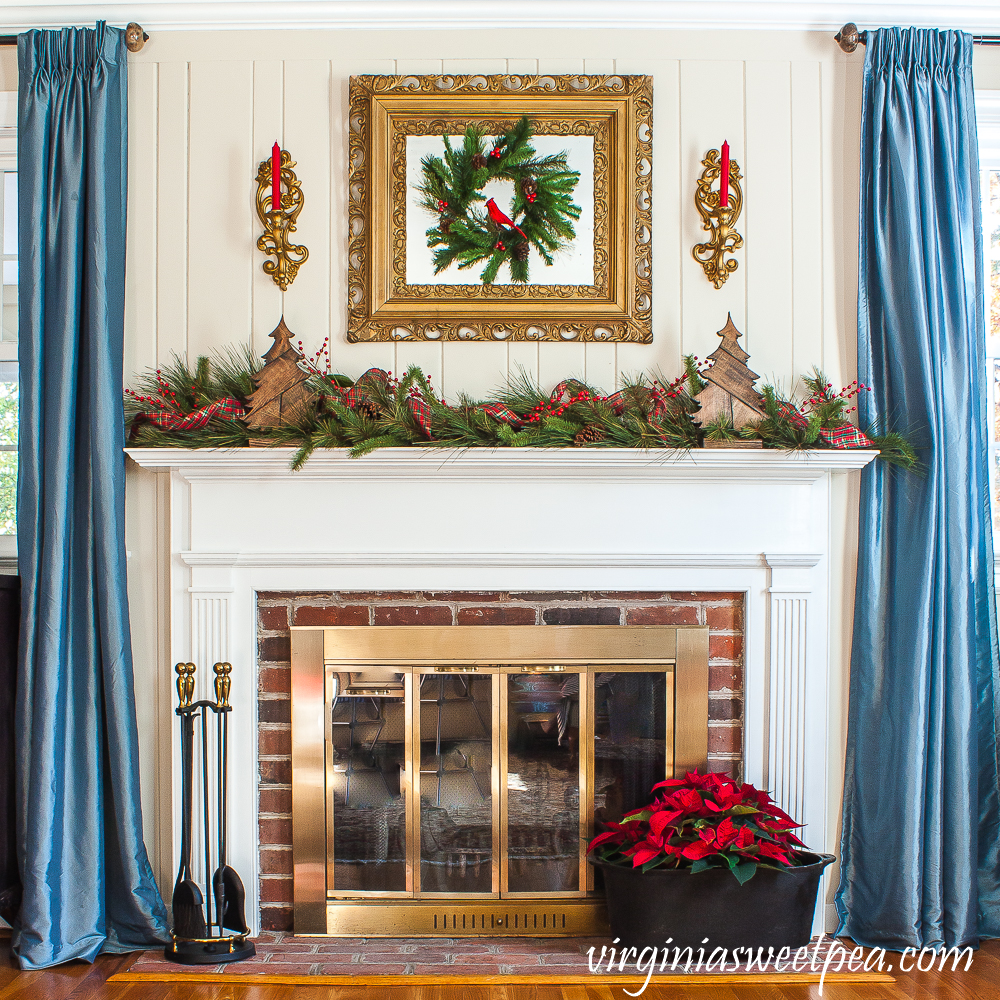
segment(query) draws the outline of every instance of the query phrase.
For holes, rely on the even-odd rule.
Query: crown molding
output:
[[[126,3],[100,4],[76,0],[60,3],[24,0],[0,8],[0,33],[86,24],[102,19],[116,25],[138,20],[147,31],[233,29],[419,29],[558,28],[618,28],[836,30],[849,20],[865,27],[900,24],[923,27],[960,28],[977,34],[1000,30],[1000,5],[993,3],[848,2],[840,3],[797,2],[793,0],[638,0],[465,0],[281,0],[208,0],[198,3],[175,0],[136,0]]]

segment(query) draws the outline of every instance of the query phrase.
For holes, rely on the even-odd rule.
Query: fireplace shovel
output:
[[[174,890],[172,903],[175,935],[182,938],[199,939],[206,937],[206,925],[203,906],[203,898],[199,885],[191,878],[190,863],[190,854],[192,831],[193,735],[193,718],[186,713],[181,715],[182,725],[182,820],[180,868]],[[181,689],[181,679],[177,685]]]
[[[219,865],[213,877],[213,888],[217,917],[220,926],[244,934],[250,932],[245,920],[245,891],[242,881],[236,871],[227,864],[227,843],[228,757],[228,724],[229,664],[217,663],[214,668],[216,675],[216,701],[222,708],[218,733],[218,797]]]

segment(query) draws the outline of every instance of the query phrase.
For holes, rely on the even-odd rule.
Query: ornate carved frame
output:
[[[647,76],[357,76],[350,79],[348,342],[391,341],[475,340],[651,342],[651,212],[652,78]],[[593,285],[411,285],[406,283],[406,136],[462,133],[471,120],[483,124],[492,135],[504,130],[527,113],[537,134],[594,136],[594,241],[595,281]]]

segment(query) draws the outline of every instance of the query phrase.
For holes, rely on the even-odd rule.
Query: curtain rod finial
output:
[[[858,29],[857,25],[851,21],[843,26],[839,32],[834,36],[840,47],[846,53],[853,53],[857,48],[859,44],[863,44],[865,40],[862,33]]]
[[[133,53],[137,53],[142,49],[144,44],[148,39],[148,35],[143,32],[142,26],[132,21],[127,26],[125,30],[125,41],[127,49]]]

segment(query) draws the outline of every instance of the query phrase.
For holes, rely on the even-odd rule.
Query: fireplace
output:
[[[646,802],[649,787],[668,776],[708,765],[708,628],[697,626],[427,626],[292,627],[292,820],[295,932],[351,936],[580,935],[605,930],[604,912],[584,850],[594,831]]]
[[[558,602],[518,610],[515,591],[546,595],[586,592],[600,606],[608,594],[739,594],[741,634],[718,637],[726,649],[711,653],[713,709],[733,709],[714,694],[741,688],[740,721],[733,726],[716,714],[709,723],[710,738],[732,737],[736,742],[710,745],[709,761],[729,770],[742,764],[744,778],[771,790],[782,807],[806,824],[804,838],[815,851],[836,847],[847,660],[840,624],[849,621],[853,570],[847,501],[858,471],[876,455],[869,451],[794,453],[707,450],[684,454],[611,449],[384,449],[355,462],[343,450],[317,450],[299,472],[289,470],[294,449],[210,450],[130,449],[130,490],[154,497],[166,558],[164,576],[129,573],[133,618],[157,621],[157,641],[145,653],[159,668],[152,725],[142,735],[155,750],[157,780],[143,785],[155,827],[154,866],[161,887],[173,884],[179,842],[180,759],[174,729],[172,663],[194,661],[202,678],[217,660],[232,662],[231,761],[229,814],[230,858],[247,885],[247,915],[253,930],[290,926],[291,850],[263,846],[291,844],[290,724],[287,720],[288,625],[379,625],[503,623],[570,624]],[[381,608],[372,594],[420,594],[448,610]],[[308,605],[338,616],[362,602],[361,621],[299,620]],[[465,608],[443,595],[504,594],[512,599]],[[258,608],[276,623],[258,650]],[[618,601],[618,625],[639,624]],[[164,594],[169,594],[170,617],[156,617]],[[299,595],[282,612],[276,594]]]

